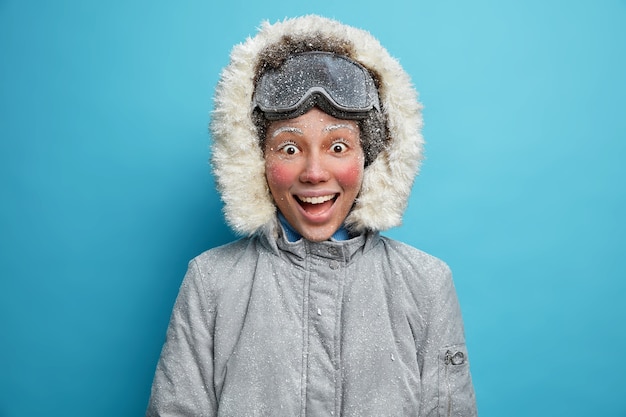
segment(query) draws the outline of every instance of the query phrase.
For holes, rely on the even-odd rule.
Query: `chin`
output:
[[[325,228],[321,230],[310,230],[310,229],[298,231],[304,238],[312,242],[320,242],[324,241],[329,240],[339,227],[338,225],[336,228],[329,229]]]

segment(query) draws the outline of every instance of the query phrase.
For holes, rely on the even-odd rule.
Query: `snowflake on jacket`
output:
[[[405,244],[380,236],[380,231],[399,225],[422,155],[421,106],[407,74],[370,33],[314,15],[263,25],[256,36],[235,47],[218,84],[212,121],[212,163],[228,223],[244,237],[230,244],[209,250],[192,261],[177,298],[153,384],[147,416],[476,416],[476,409],[460,309],[449,269],[442,261]]]

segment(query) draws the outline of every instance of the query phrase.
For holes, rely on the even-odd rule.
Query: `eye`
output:
[[[344,143],[340,142],[336,142],[332,144],[331,147],[332,152],[336,153],[340,153],[345,152],[348,148],[348,146]]]
[[[295,144],[291,143],[285,143],[280,149],[281,152],[287,155],[294,155],[300,152],[300,151]]]

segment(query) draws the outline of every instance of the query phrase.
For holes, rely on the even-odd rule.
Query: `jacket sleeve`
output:
[[[441,275],[435,279],[431,303],[426,319],[427,325],[424,338],[418,345],[418,360],[422,369],[422,398],[420,416],[437,417],[448,417],[452,416],[475,417],[477,413],[474,390],[470,374],[468,353],[466,347],[462,317],[450,270],[447,265],[442,263]]]
[[[195,416],[211,417],[217,414],[216,399],[213,382],[213,336],[215,308],[211,295],[206,291],[202,275],[195,261],[191,261],[180,289],[171,317],[166,338],[156,370],[146,415],[148,417],[163,416]]]

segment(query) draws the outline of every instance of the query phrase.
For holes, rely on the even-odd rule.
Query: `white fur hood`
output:
[[[400,224],[422,156],[422,126],[421,105],[408,75],[370,33],[319,16],[309,15],[272,24],[264,22],[256,36],[233,48],[229,65],[223,71],[217,87],[210,128],[212,135],[212,164],[218,188],[224,202],[226,220],[238,234],[251,234],[275,219],[276,209],[266,182],[264,161],[256,129],[251,116],[251,100],[254,88],[255,69],[260,53],[266,46],[276,43],[286,34],[302,35],[320,33],[340,39],[346,39],[354,45],[352,58],[380,76],[379,94],[383,111],[387,119],[390,141],[374,162],[365,169],[362,188],[354,207],[346,220],[346,226],[353,231],[381,231]]]

